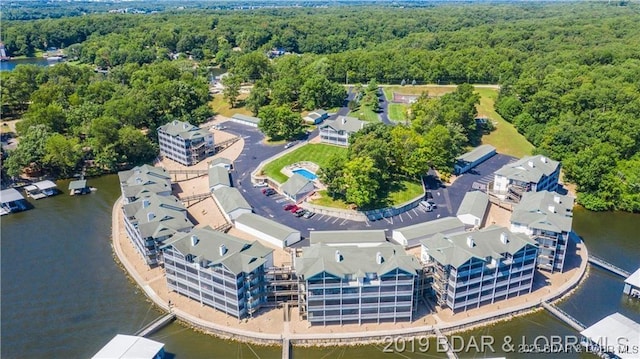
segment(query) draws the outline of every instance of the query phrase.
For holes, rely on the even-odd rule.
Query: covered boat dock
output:
[[[44,180],[24,187],[24,189],[27,195],[28,196],[36,200],[55,195],[59,193],[56,184],[52,181],[48,180]]]

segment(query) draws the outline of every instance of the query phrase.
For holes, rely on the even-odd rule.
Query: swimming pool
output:
[[[308,170],[303,168],[299,168],[292,171],[294,173],[295,173],[299,174],[308,179],[313,181],[317,179],[317,176],[312,172]]]

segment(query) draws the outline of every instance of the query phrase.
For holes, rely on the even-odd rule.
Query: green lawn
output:
[[[526,140],[526,138],[518,132],[512,124],[506,121],[495,111],[494,106],[495,101],[498,95],[498,90],[490,88],[476,88],[476,92],[481,95],[480,103],[477,107],[478,115],[488,117],[494,124],[495,130],[488,134],[483,136],[482,143],[493,145],[499,153],[510,155],[520,158],[531,154],[534,146]]]
[[[422,184],[418,182],[400,181],[401,185],[394,191],[390,192],[387,200],[387,204],[379,205],[382,207],[402,204],[423,194]],[[319,191],[321,198],[316,199],[311,203],[322,206],[345,209],[351,208],[347,203],[340,199],[333,199],[327,195],[326,191]]]
[[[379,120],[378,114],[371,110],[370,108],[366,107],[362,107],[358,109],[349,113],[348,116],[355,117],[365,121],[372,122],[378,122]]]
[[[389,193],[389,201],[394,205],[398,205],[404,203],[421,195],[423,192],[422,184],[419,182],[412,182],[404,180],[405,181],[401,181],[401,188],[398,189]]]
[[[389,102],[393,99],[393,92],[408,94],[419,95],[424,92],[428,92],[430,96],[440,96],[447,93],[452,92],[456,89],[456,85],[419,85],[413,86],[409,85],[403,86],[392,85],[390,86],[383,86],[383,90],[386,97]]]
[[[391,121],[402,122],[407,120],[406,112],[409,107],[409,106],[405,104],[393,103],[389,103],[388,106],[388,116]]]
[[[288,177],[281,173],[281,169],[288,165],[302,161],[308,161],[316,163],[321,167],[326,166],[330,158],[334,155],[346,155],[347,149],[342,147],[324,144],[308,144],[296,150],[267,164],[263,169],[265,174],[278,182],[283,183],[287,180]]]
[[[250,111],[243,107],[230,108],[229,104],[224,99],[222,94],[217,94],[213,96],[213,100],[209,102],[209,106],[212,108],[215,113],[223,116],[230,117],[237,113],[253,116],[253,115]],[[245,94],[241,94],[238,98],[239,102],[244,99],[249,95]]]

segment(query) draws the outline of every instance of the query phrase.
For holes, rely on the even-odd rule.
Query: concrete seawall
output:
[[[279,334],[258,332],[236,328],[201,319],[178,308],[171,308],[178,319],[198,329],[222,338],[266,345],[281,345],[286,338],[293,345],[348,345],[365,344],[383,341],[391,336],[435,336],[435,327],[444,333],[450,333],[469,329],[501,320],[507,320],[515,316],[527,314],[540,307],[542,302],[549,302],[557,300],[570,293],[578,286],[584,277],[587,269],[588,252],[585,243],[581,242],[576,245],[582,259],[576,273],[557,289],[536,300],[528,301],[522,304],[450,322],[445,322],[434,325],[428,325],[411,327],[402,327],[398,329],[335,333],[292,333],[286,330]],[[168,313],[170,309],[168,303],[157,294],[143,279],[123,253],[120,242],[119,227],[123,225],[118,222],[118,213],[121,209],[121,197],[114,204],[112,211],[112,245],[115,254],[127,273],[144,292],[159,308]],[[403,326],[411,323],[402,323]],[[507,305],[508,301],[503,302]]]

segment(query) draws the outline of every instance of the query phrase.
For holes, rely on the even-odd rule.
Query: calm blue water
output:
[[[12,71],[16,66],[21,65],[26,65],[28,64],[40,66],[46,66],[57,63],[56,61],[50,62],[45,59],[41,58],[29,58],[27,59],[23,59],[6,61],[0,62],[0,71]]]
[[[317,178],[317,176],[313,173],[312,172],[307,170],[308,169],[297,169],[292,171],[292,172],[299,174],[306,178],[310,180],[316,180]]]

